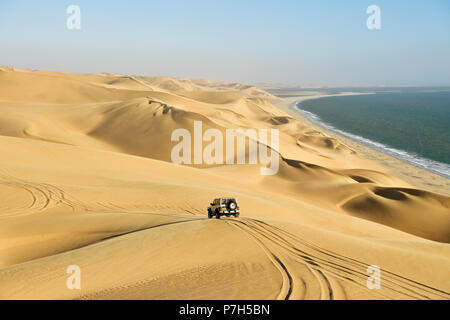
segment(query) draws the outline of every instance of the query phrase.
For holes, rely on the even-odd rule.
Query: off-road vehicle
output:
[[[239,207],[237,202],[236,199],[232,198],[217,198],[212,202],[208,208],[208,218],[212,218],[214,217],[219,220],[221,216],[225,216],[229,217],[230,216],[239,217],[240,213]]]

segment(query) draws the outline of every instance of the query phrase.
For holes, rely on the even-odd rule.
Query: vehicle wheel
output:
[[[237,218],[241,215],[239,213],[234,215],[235,217],[236,218]]]
[[[220,215],[219,212],[216,211],[215,215],[216,219],[220,219]]]
[[[208,217],[210,220],[213,216],[213,215],[211,211],[212,210],[208,210]]]

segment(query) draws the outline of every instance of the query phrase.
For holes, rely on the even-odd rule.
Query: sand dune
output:
[[[417,188],[386,172],[385,168],[364,158],[340,141],[295,119],[271,104],[272,95],[254,87],[199,80],[102,74],[84,75],[19,70],[3,67],[0,71],[0,232],[0,299],[450,299],[450,197]],[[230,128],[280,129],[280,145],[276,151],[281,166],[275,176],[260,175],[261,165],[177,165],[171,162],[172,131],[183,127],[193,134],[193,121],[202,121],[204,129],[216,129],[223,133]],[[206,208],[211,200],[220,196],[237,197],[242,211],[241,219],[207,220]],[[82,272],[82,290],[67,290],[68,265],[78,265]],[[368,290],[366,268],[375,264],[382,269],[381,290]]]

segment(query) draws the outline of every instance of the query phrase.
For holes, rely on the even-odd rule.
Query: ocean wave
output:
[[[450,179],[450,165],[437,161],[423,157],[419,155],[395,148],[389,146],[342,130],[337,128],[332,125],[321,120],[319,116],[309,111],[303,110],[299,107],[300,102],[296,102],[291,105],[291,108],[299,112],[309,120],[326,129],[377,150],[413,165],[435,173],[446,178]]]

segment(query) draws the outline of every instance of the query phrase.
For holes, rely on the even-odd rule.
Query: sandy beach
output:
[[[450,211],[449,182],[440,177],[321,129],[290,108],[296,97],[281,100],[261,89],[247,85],[220,83],[205,80],[131,76],[119,74],[77,74],[23,70],[3,66],[0,70],[0,246],[0,299],[370,299],[450,299]],[[172,163],[171,152],[177,143],[171,138],[175,129],[184,129],[194,137],[196,121],[225,135],[227,129],[279,130],[279,147],[266,142],[279,161],[279,169],[275,175],[261,175],[262,164],[182,165]],[[235,197],[241,209],[241,218],[208,219],[206,210],[210,202],[216,197]],[[66,286],[71,265],[81,270],[81,287],[74,290]],[[381,286],[375,289],[367,287],[368,271],[373,265],[381,270]],[[260,149],[264,143],[259,137],[256,142]],[[252,155],[245,149],[246,159]]]
[[[336,138],[346,145],[357,152],[365,158],[371,160],[385,168],[384,171],[401,179],[419,188],[450,196],[450,180],[437,174],[418,167],[357,142],[335,132],[326,129],[308,119],[299,112],[292,109],[292,105],[305,100],[334,96],[359,95],[362,93],[349,93],[324,95],[317,92],[306,96],[304,95],[292,96],[278,100],[273,102],[273,104],[296,119],[310,126],[327,134],[328,136]]]

